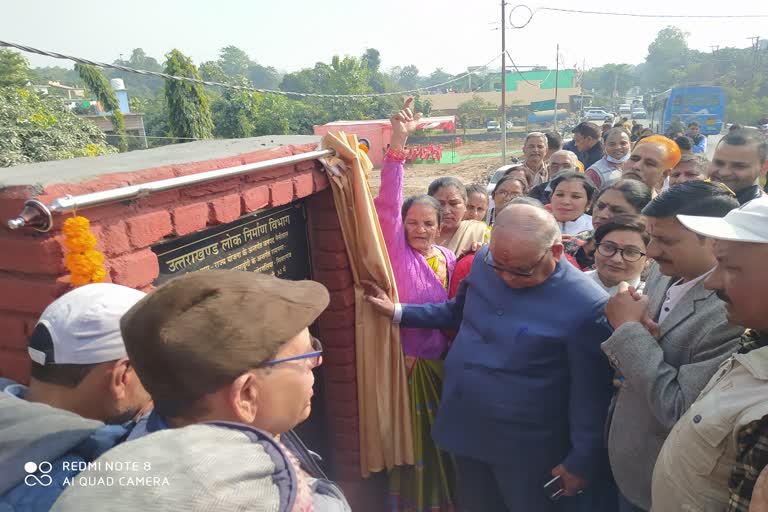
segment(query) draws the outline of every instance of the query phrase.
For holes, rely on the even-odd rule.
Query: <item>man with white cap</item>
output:
[[[663,446],[654,470],[652,494],[654,511],[706,510],[748,511],[755,481],[768,460],[768,326],[765,304],[768,300],[768,274],[765,270],[765,263],[768,258],[768,197],[759,197],[728,213],[723,219],[678,215],[680,222],[693,232],[716,240],[714,249],[718,264],[704,283],[726,303],[729,322],[750,327],[742,338],[740,349],[720,366],[698,398],[676,424]]]
[[[48,510],[64,488],[66,478],[71,478],[80,471],[79,464],[89,462],[126,438],[134,419],[151,405],[151,400],[129,361],[120,331],[120,317],[146,295],[142,292],[116,284],[99,283],[80,287],[62,296],[45,309],[29,339],[28,348],[32,363],[29,387],[0,378],[0,476],[0,511],[9,505],[12,510]]]

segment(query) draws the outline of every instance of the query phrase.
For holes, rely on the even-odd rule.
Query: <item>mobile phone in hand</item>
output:
[[[556,501],[564,495],[565,491],[562,480],[561,476],[556,476],[544,484],[543,488],[548,498],[552,501]]]

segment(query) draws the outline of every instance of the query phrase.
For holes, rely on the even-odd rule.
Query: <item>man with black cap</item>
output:
[[[133,424],[133,420],[152,403],[129,361],[120,331],[119,321],[124,313],[146,295],[142,292],[116,284],[100,283],[80,287],[62,296],[45,309],[29,339],[28,351],[32,361],[30,387],[0,378],[0,476],[0,510],[48,510],[64,488],[66,480],[78,474],[78,463],[88,463],[124,439]]]
[[[723,363],[688,410],[676,424],[663,446],[654,470],[652,491],[653,509],[658,511],[697,510],[711,510],[748,511],[756,478],[768,460],[768,326],[765,304],[768,300],[768,275],[765,271],[765,262],[768,257],[768,197],[761,197],[750,202],[720,218],[679,215],[678,220],[691,231],[715,240],[714,250],[718,265],[703,283],[726,302],[728,321],[751,328],[742,338],[739,350]]]
[[[289,431],[310,415],[314,378],[312,370],[322,363],[322,344],[307,329],[329,304],[329,294],[321,284],[311,281],[288,281],[257,273],[213,270],[188,274],[172,280],[150,293],[122,318],[121,328],[128,353],[156,406],[142,430],[144,434],[102,455],[93,467],[80,475],[93,479],[143,477],[152,479],[154,486],[123,486],[117,494],[109,487],[72,485],[61,497],[53,510],[68,511],[95,510],[107,503],[114,510],[180,510],[192,508],[199,510],[247,510],[258,504],[259,510],[342,512],[350,509],[341,491],[327,479],[300,440]],[[109,471],[110,464],[126,460],[142,462],[138,475],[135,470]]]

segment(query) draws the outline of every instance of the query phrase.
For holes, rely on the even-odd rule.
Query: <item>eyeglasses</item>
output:
[[[612,257],[618,252],[625,261],[630,262],[635,262],[642,258],[646,253],[632,247],[621,248],[615,244],[609,243],[598,243],[596,247],[599,254],[606,257]]]
[[[550,162],[548,167],[552,170],[565,170],[572,169],[572,165],[569,163],[560,163]]]
[[[321,364],[322,364],[322,355],[323,349],[320,340],[312,336],[311,339],[311,343],[313,351],[300,355],[287,358],[274,360],[262,363],[257,368],[272,367],[278,364],[305,359],[310,359],[309,363],[313,369]]]
[[[499,190],[494,192],[494,198],[498,197],[500,199],[505,199],[517,197],[521,196],[522,194],[513,191]]]
[[[520,277],[531,277],[534,273],[536,269],[541,263],[551,248],[549,248],[529,270],[512,269],[498,266],[493,263],[491,258],[490,251],[487,251],[483,259],[484,263],[496,271],[511,274]]]

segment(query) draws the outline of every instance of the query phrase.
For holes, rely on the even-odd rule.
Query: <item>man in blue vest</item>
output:
[[[445,383],[433,435],[438,445],[455,456],[458,464],[462,510],[474,512],[517,510],[533,511],[600,510],[602,505],[579,503],[599,495],[607,463],[602,434],[611,392],[611,375],[607,359],[600,352],[600,344],[611,334],[602,314],[608,295],[564,258],[560,232],[553,217],[541,208],[525,205],[510,205],[498,214],[489,245],[478,252],[469,275],[461,284],[456,298],[443,304],[393,304],[385,292],[372,283],[365,283],[367,300],[380,312],[409,327],[459,329],[458,334],[445,361]],[[561,487],[565,497],[554,500],[549,497]],[[545,489],[554,476],[559,478]],[[585,496],[572,498],[583,491]]]

